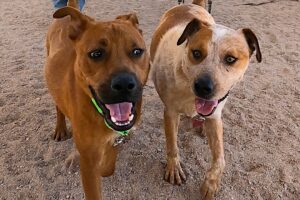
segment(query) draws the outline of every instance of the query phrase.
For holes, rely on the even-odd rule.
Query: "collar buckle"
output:
[[[126,136],[118,136],[117,138],[116,136],[114,143],[113,142],[113,147],[116,147],[129,141],[129,138]]]

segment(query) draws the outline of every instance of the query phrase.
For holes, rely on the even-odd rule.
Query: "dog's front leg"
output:
[[[165,176],[164,178],[172,184],[178,184],[180,185],[184,180],[185,182],[186,177],[181,167],[180,160],[179,152],[177,144],[177,138],[179,119],[179,114],[171,110],[165,109],[164,114],[164,125],[166,138],[167,158],[167,163]]]
[[[80,155],[80,165],[81,177],[84,190],[85,194],[85,199],[88,200],[98,200],[102,199],[101,190],[101,180],[100,183],[100,187],[99,184],[99,171],[97,167],[99,162],[95,162],[95,160],[92,155],[84,156],[86,155]]]
[[[221,178],[225,165],[224,155],[223,140],[223,124],[221,118],[217,118],[219,119],[206,119],[204,125],[204,130],[208,138],[209,147],[210,147],[212,155],[212,163],[211,167],[207,173],[204,182],[201,187],[201,193],[202,197],[201,199],[209,200],[214,198],[214,195],[217,191],[218,190]]]
[[[68,139],[72,136],[70,132],[68,132],[66,125],[65,116],[60,109],[56,106],[57,115],[57,119],[56,128],[54,134],[52,135],[52,139],[56,141],[62,141]]]

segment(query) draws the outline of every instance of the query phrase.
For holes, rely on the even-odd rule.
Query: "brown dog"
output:
[[[221,114],[229,92],[238,81],[241,80],[248,66],[251,55],[256,51],[256,58],[261,63],[261,54],[258,42],[254,33],[249,29],[244,29],[234,30],[215,23],[211,15],[202,7],[206,3],[202,0],[194,0],[192,5],[183,5],[177,6],[167,11],[162,17],[159,25],[154,34],[152,41],[150,50],[152,65],[152,77],[157,91],[165,106],[164,115],[164,122],[167,147],[167,164],[165,178],[173,184],[175,183],[180,184],[185,180],[185,175],[181,167],[178,147],[177,146],[177,134],[180,115],[183,114],[193,118],[196,123],[200,119],[204,121],[204,130],[208,138],[208,142],[212,153],[212,164],[201,187],[201,191],[202,199],[212,199],[218,188],[225,164],[223,144],[223,128]]]
[[[114,172],[117,150],[114,144],[120,134],[125,135],[141,115],[142,90],[147,78],[149,70],[149,58],[141,32],[138,27],[138,21],[135,14],[123,15],[110,22],[99,22],[81,13],[76,9],[71,7],[66,7],[55,11],[54,16],[55,20],[49,29],[47,37],[47,59],[45,67],[45,76],[49,90],[55,101],[57,113],[57,123],[55,133],[53,137],[56,141],[68,138],[65,116],[71,121],[73,137],[80,156],[80,171],[86,199],[93,200],[101,199],[101,187],[99,188],[99,176],[109,176]]]

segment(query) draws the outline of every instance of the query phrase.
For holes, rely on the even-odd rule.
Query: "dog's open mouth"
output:
[[[208,100],[202,99],[197,97],[195,100],[195,104],[196,110],[198,114],[204,117],[210,116],[214,112],[218,105],[219,101],[217,100]]]
[[[104,109],[104,117],[107,124],[112,128],[117,131],[126,131],[132,128],[136,120],[135,104],[130,102],[120,102],[122,103],[108,104],[103,104],[106,109]]]
[[[110,103],[112,104],[102,102],[98,97],[95,91],[92,87],[93,86],[89,86],[89,88],[91,92],[93,97],[92,100],[93,103],[104,118],[105,121],[108,126],[112,129],[116,131],[127,131],[131,129],[134,125],[137,117],[137,115],[135,107],[136,103],[134,102],[126,102]]]
[[[105,106],[109,111],[109,116],[112,123],[114,123],[114,125],[121,127],[130,125],[134,118],[133,107],[133,103],[127,102],[121,102],[123,103],[109,104],[105,104]]]

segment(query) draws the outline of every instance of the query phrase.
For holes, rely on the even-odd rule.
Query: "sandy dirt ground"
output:
[[[256,32],[260,42],[264,61],[259,64],[253,59],[243,80],[232,92],[223,113],[224,123],[224,139],[226,166],[220,190],[215,199],[248,200],[252,199],[267,200],[300,200],[300,92],[300,1],[278,0],[265,4],[258,4],[268,0],[213,0],[213,15],[217,22],[233,28],[250,27]],[[54,104],[46,89],[43,74],[43,67],[45,59],[45,35],[52,18],[53,9],[50,0],[0,0],[0,7],[0,196],[0,200],[49,199],[84,199],[78,169],[72,172],[64,170],[64,161],[72,149],[72,139],[61,142],[54,142],[50,137],[54,130],[56,118]],[[211,157],[206,138],[201,138],[191,131],[181,130],[179,136],[180,153],[188,175],[188,181],[183,186],[173,186],[163,180],[164,166],[166,162],[165,151],[165,142],[162,125],[162,104],[151,82],[145,87],[142,125],[134,132],[129,142],[123,146],[117,162],[116,172],[113,176],[103,179],[103,193],[104,199],[124,200],[153,199],[191,200],[198,199],[200,185],[210,164]],[[84,13],[101,20],[109,20],[118,15],[133,11],[137,12],[148,46],[151,40],[151,36],[162,13],[176,4],[176,0],[126,0],[120,1],[98,0],[88,0]],[[246,3],[252,3],[252,5],[241,5]]]

